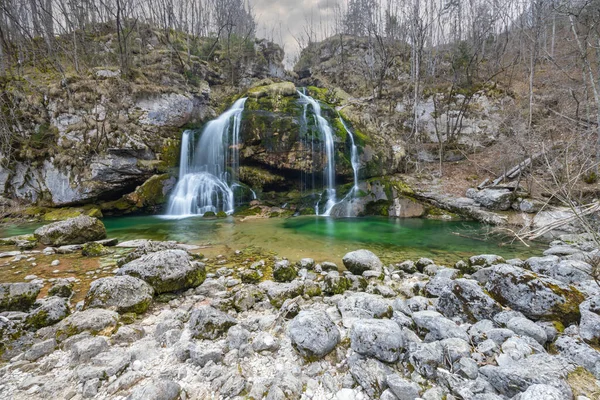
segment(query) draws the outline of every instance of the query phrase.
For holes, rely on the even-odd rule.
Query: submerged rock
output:
[[[381,272],[383,268],[383,264],[379,258],[372,252],[368,250],[362,249],[347,253],[342,260],[346,269],[356,275],[362,275],[363,272],[368,271],[374,271]]]
[[[295,349],[304,357],[310,360],[314,360],[322,358],[334,349],[340,340],[340,334],[338,328],[324,312],[314,311],[302,311],[288,324],[288,334]]]
[[[181,290],[196,287],[203,283],[206,277],[206,272],[203,264],[192,262],[191,257],[185,250],[164,250],[147,254],[122,266],[117,273],[119,275],[130,275],[141,279],[145,281],[153,287],[157,294]]]
[[[81,244],[106,238],[106,230],[102,222],[96,218],[90,217],[85,215],[81,215],[77,217],[49,224],[39,228],[34,233],[36,239],[43,244],[57,246],[77,244]]]
[[[86,296],[84,306],[86,308],[106,308],[113,309],[120,313],[125,313],[132,312],[138,314],[145,312],[153,299],[154,289],[143,280],[128,275],[120,276],[101,278],[92,282],[90,289]]]

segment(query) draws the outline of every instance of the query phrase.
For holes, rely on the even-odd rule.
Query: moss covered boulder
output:
[[[74,244],[80,244],[98,240],[106,239],[106,230],[102,222],[96,218],[83,215],[62,221],[49,224],[37,229],[34,233],[37,240],[43,244],[47,245],[58,246]]]
[[[111,310],[99,309],[88,309],[83,311],[79,311],[72,314],[58,323],[56,327],[56,340],[61,341],[71,336],[84,332],[88,332],[94,335],[102,335],[107,336],[116,331],[119,320],[119,314]]]
[[[514,310],[519,311],[532,320],[560,321],[565,325],[580,321],[580,315],[579,305],[585,300],[584,295],[574,287],[554,279],[541,276],[521,268],[506,264],[494,265],[485,288],[491,296],[502,305],[510,307]]]
[[[229,328],[237,324],[237,322],[234,318],[215,308],[210,306],[200,306],[192,311],[190,316],[189,327],[193,337],[199,339],[207,339],[214,340],[222,336],[227,332]]]
[[[34,303],[41,289],[39,285],[31,283],[2,283],[0,286],[0,312],[7,311],[28,311]]]
[[[101,244],[96,242],[90,242],[85,244],[84,243],[82,250],[82,255],[88,257],[99,257],[110,253],[110,251],[105,247]]]
[[[204,264],[192,261],[192,257],[187,251],[174,249],[172,250],[165,250],[147,254],[125,264],[118,270],[117,276],[129,275],[143,280],[153,287],[157,294],[169,292],[173,292],[190,288],[196,287],[203,283],[206,277],[206,272]]]
[[[273,268],[273,277],[275,281],[282,282],[289,282],[295,279],[297,275],[297,269],[287,260],[282,260],[277,262],[276,262]]]
[[[120,276],[101,278],[92,282],[90,289],[85,297],[84,308],[102,308],[113,309],[121,314],[130,313],[140,314],[145,312],[151,304],[154,293],[154,289],[144,281],[132,276],[125,275]]]
[[[323,288],[323,292],[328,295],[342,294],[351,287],[351,282],[348,278],[344,276],[340,276],[338,272],[331,272],[327,274],[324,280]]]
[[[27,316],[25,319],[25,325],[29,328],[38,329],[55,324],[67,317],[70,313],[68,302],[66,298],[55,296],[42,299],[36,302],[32,311]]]

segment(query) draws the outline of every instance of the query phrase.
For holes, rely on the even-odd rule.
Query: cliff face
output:
[[[181,132],[183,128],[199,126],[216,115],[224,97],[233,90],[230,71],[226,69],[222,51],[217,48],[210,62],[203,61],[199,56],[166,45],[162,32],[147,30],[138,35],[130,73],[122,75],[115,63],[113,32],[94,39],[102,44],[91,67],[63,73],[27,68],[21,71],[21,76],[3,80],[0,84],[3,92],[3,116],[10,139],[0,152],[0,197],[3,203],[35,204],[50,207],[115,201],[130,193],[154,175],[169,172],[178,163]],[[257,40],[244,59],[236,67],[235,85],[248,85],[255,80],[271,76],[284,76],[283,51],[278,46],[263,40]]]

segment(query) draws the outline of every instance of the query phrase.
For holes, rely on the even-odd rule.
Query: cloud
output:
[[[311,27],[321,38],[332,31],[336,6],[339,0],[251,0],[251,4],[258,23],[257,35],[274,41],[283,46],[286,54],[286,67],[291,69],[299,53],[298,43],[296,39],[305,36],[305,31]]]

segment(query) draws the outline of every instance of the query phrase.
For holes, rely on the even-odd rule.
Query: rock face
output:
[[[360,275],[366,271],[374,271],[381,272],[383,268],[383,264],[375,254],[368,250],[361,249],[347,253],[342,260],[346,269],[356,275]]]
[[[580,320],[579,304],[585,300],[583,294],[575,288],[553,279],[538,276],[521,268],[505,264],[501,264],[494,267],[490,275],[486,288],[490,295],[503,305],[508,306],[515,310],[522,312],[526,316],[534,320],[559,320],[566,324]]]
[[[211,339],[213,340],[225,334],[229,328],[237,324],[237,321],[232,317],[210,306],[202,306],[194,310],[193,310],[190,317],[189,326],[192,333],[193,337],[201,339]]]
[[[204,266],[198,263],[192,262],[191,258],[187,252],[183,250],[165,250],[145,255],[122,266],[118,271],[118,275],[130,275],[142,279],[152,286],[157,294],[168,292],[172,292],[199,286],[206,279],[206,272]]]
[[[90,289],[86,295],[84,308],[104,308],[113,309],[120,313],[126,313],[131,312],[140,314],[146,311],[152,300],[154,289],[143,280],[128,275],[102,278],[92,282]]]
[[[368,319],[362,319],[354,322],[350,336],[352,349],[358,353],[367,356],[375,357],[381,361],[390,363],[398,361],[400,352],[404,345],[404,341],[402,332],[398,324],[390,320]]]
[[[74,218],[49,224],[37,229],[34,233],[37,240],[43,244],[48,245],[58,246],[84,243],[99,240],[106,238],[106,230],[101,221],[96,218],[83,215]]]
[[[5,311],[27,311],[34,303],[41,289],[39,285],[31,283],[2,283],[0,286],[0,312]]]
[[[314,360],[322,358],[333,350],[340,340],[340,334],[338,329],[328,316],[324,312],[310,311],[302,311],[288,324],[288,334],[295,349],[304,357],[310,360]]]

